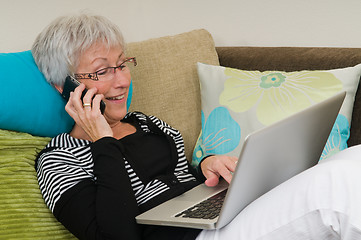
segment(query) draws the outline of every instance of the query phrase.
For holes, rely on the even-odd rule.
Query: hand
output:
[[[113,137],[113,132],[111,128],[105,118],[100,111],[100,102],[103,98],[103,94],[96,94],[97,90],[96,88],[92,88],[88,90],[83,99],[83,102],[81,99],[81,95],[85,88],[85,84],[80,84],[74,91],[70,93],[70,97],[68,102],[65,107],[65,108],[69,115],[73,118],[77,125],[78,125],[83,129],[93,142],[103,137],[108,136]]]
[[[214,156],[210,156],[205,159],[201,162],[201,167],[203,174],[207,179],[205,182],[206,185],[212,187],[212,186],[216,186],[219,182],[219,177],[223,177],[228,183],[230,183],[232,179],[232,174],[235,170],[238,158],[221,155],[218,155]]]

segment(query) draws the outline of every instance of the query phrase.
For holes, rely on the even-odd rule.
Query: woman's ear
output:
[[[63,87],[62,87],[58,85],[53,84],[55,85],[54,86],[59,93],[61,94],[63,91]]]

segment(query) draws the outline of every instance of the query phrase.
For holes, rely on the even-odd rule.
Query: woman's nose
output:
[[[130,85],[130,81],[131,77],[129,72],[125,72],[120,69],[121,68],[116,68],[114,74],[114,79],[115,83],[117,86],[126,87]]]

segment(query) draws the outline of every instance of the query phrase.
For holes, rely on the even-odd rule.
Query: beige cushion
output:
[[[140,111],[149,115],[155,115],[180,131],[185,141],[185,147],[187,159],[190,160],[194,146],[201,129],[201,120],[200,89],[196,63],[200,62],[215,65],[219,65],[218,56],[215,49],[214,42],[209,32],[202,29],[180,34],[172,36],[157,38],[135,43],[129,43],[127,47],[127,57],[137,57],[138,65],[132,69],[133,91],[133,96],[130,111]]]

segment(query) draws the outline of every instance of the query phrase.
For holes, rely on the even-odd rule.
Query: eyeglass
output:
[[[118,66],[114,67],[109,67],[101,69],[93,73],[78,73],[73,76],[77,79],[90,79],[96,81],[107,81],[113,79],[116,72],[116,69],[119,69],[123,72],[129,72],[129,66],[131,65],[135,66],[137,65],[136,58],[134,57],[132,58],[128,58],[124,61]]]

